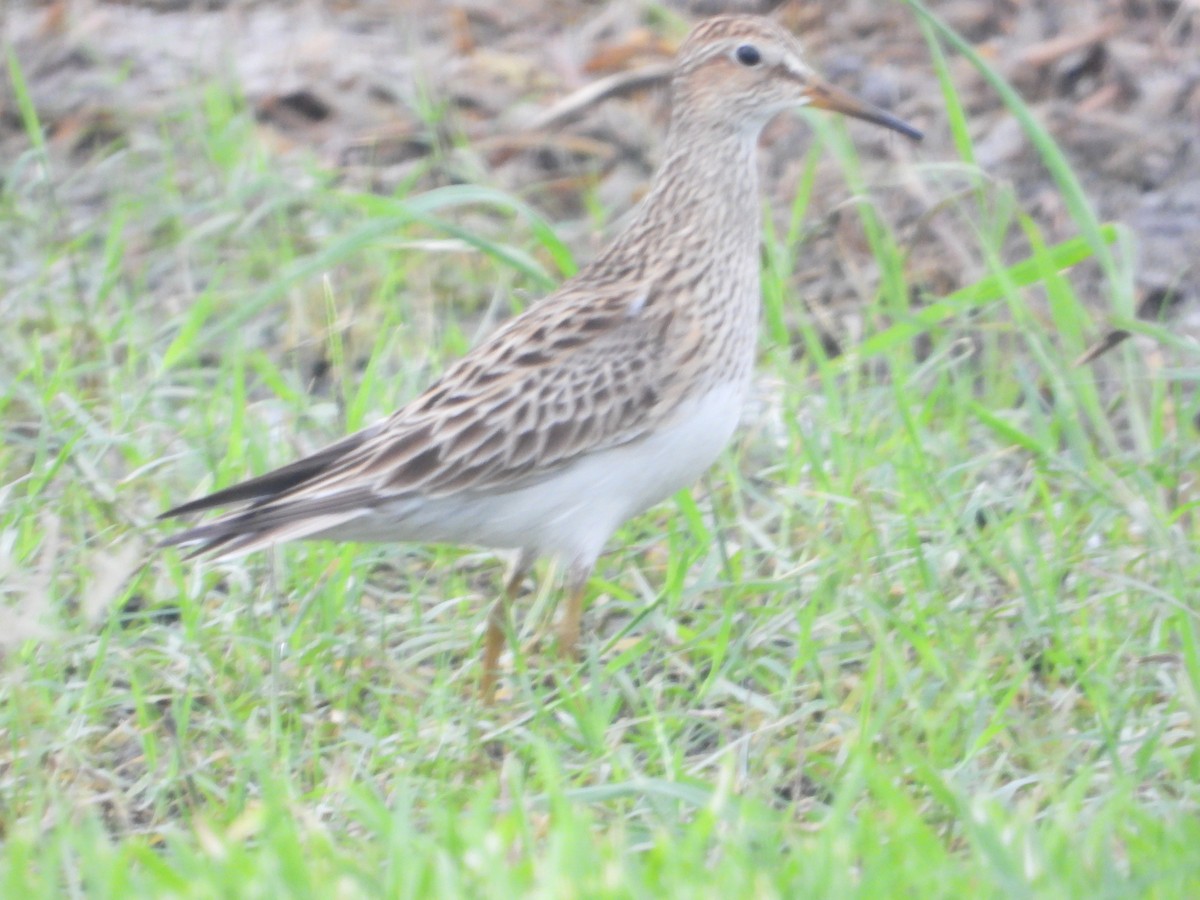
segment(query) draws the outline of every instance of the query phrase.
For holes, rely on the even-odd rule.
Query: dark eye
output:
[[[751,67],[758,65],[762,59],[760,51],[754,45],[748,44],[743,44],[736,49],[735,56],[738,62],[746,66]]]

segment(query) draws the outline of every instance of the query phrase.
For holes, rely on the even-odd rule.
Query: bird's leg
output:
[[[585,592],[592,566],[573,563],[568,567],[566,581],[566,606],[558,627],[559,649],[563,656],[578,657],[578,645]]]
[[[498,672],[498,660],[504,640],[504,630],[509,598],[506,590],[505,595],[495,600],[489,612],[483,659],[483,668],[480,686],[480,695],[484,702],[490,704],[494,701],[494,695]]]
[[[512,562],[506,577],[502,595],[495,601],[489,611],[485,639],[482,676],[480,686],[481,697],[488,704],[493,703],[495,687],[498,676],[498,664],[505,637],[511,603],[520,592],[521,586],[534,561],[533,555],[521,550]]]

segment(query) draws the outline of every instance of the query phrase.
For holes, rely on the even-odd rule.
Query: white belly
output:
[[[403,501],[395,507],[382,507],[336,529],[342,539],[462,543],[498,549],[527,549],[537,554],[590,565],[619,524],[694,482],[713,463],[732,436],[740,417],[745,391],[741,384],[723,385],[681,406],[674,418],[641,440],[584,456],[536,484],[502,494],[471,493],[440,498]]]

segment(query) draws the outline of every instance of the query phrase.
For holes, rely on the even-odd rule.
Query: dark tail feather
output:
[[[338,527],[361,516],[372,505],[368,490],[353,490],[328,496],[299,497],[286,494],[262,496],[246,508],[232,511],[214,521],[196,526],[168,537],[160,542],[160,547],[183,546],[188,547],[188,558],[203,555],[227,557],[246,553],[288,540],[307,538]],[[242,486],[237,486],[213,497],[226,495]],[[198,503],[206,503],[213,498],[202,498]]]
[[[330,468],[333,464],[356,449],[371,437],[376,429],[372,428],[357,432],[309,456],[256,478],[250,479],[168,510],[158,516],[159,520],[173,518],[222,506],[275,497],[306,482]],[[169,539],[163,545],[180,543],[189,534],[204,529],[198,528]]]
[[[256,530],[243,530],[249,523],[239,523],[237,518],[230,517],[214,523],[198,526],[169,536],[159,541],[157,546],[161,548],[176,546],[192,545],[185,558],[192,558],[217,550],[236,538],[257,534]]]
[[[274,516],[266,522],[259,521],[260,508],[252,508],[243,512],[235,512],[215,522],[189,529],[160,541],[159,547],[187,546],[186,559],[200,556],[227,557],[239,556],[286,541],[311,537],[355,518],[360,514],[355,508],[308,515],[299,514],[293,517]]]

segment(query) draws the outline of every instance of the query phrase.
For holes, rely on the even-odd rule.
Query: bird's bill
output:
[[[924,137],[921,132],[900,119],[838,87],[823,81],[810,81],[807,87],[808,105],[814,108],[836,112],[885,127],[918,141]]]

